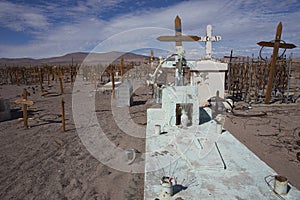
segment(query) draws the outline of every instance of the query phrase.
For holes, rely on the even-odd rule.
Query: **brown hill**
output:
[[[38,59],[26,58],[0,58],[0,66],[29,66],[52,65],[64,65],[79,64],[79,65],[83,63],[87,65],[92,65],[107,64],[119,62],[122,56],[124,59],[125,63],[134,62],[143,62],[146,60],[147,56],[140,55],[132,53],[117,52],[99,53],[75,52],[77,53],[72,53],[61,56],[55,57]]]

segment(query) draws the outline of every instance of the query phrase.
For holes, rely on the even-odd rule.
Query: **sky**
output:
[[[44,58],[63,55],[74,52],[100,52],[119,51],[140,53],[149,55],[149,49],[154,49],[155,57],[164,51],[174,51],[175,43],[158,42],[156,38],[161,35],[174,35],[174,20],[177,15],[182,19],[182,31],[184,35],[191,35],[204,36],[206,32],[206,25],[211,24],[213,28],[213,35],[217,35],[222,37],[221,41],[213,43],[213,57],[221,58],[229,55],[232,49],[235,56],[259,56],[260,48],[256,42],[274,40],[277,26],[281,20],[283,26],[281,38],[284,42],[300,46],[300,0],[196,0],[186,1],[172,0],[144,0],[140,1],[120,0],[62,0],[58,1],[26,0],[1,0],[0,5],[0,58]],[[185,49],[187,58],[202,58],[205,54],[205,42],[184,42],[183,45]],[[285,51],[287,56],[300,57],[300,47]],[[273,48],[265,48],[261,51],[263,56],[270,56]]]

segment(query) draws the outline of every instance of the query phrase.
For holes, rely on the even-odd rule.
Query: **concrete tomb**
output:
[[[0,122],[3,121],[11,119],[11,115],[10,108],[9,100],[4,99],[0,99]]]
[[[126,79],[125,81],[118,86],[115,92],[115,94],[117,101],[117,105],[118,107],[131,106],[133,102],[133,87],[130,81],[131,80]]]
[[[271,177],[277,173],[227,131],[222,129],[224,113],[218,111],[224,95],[225,72],[227,69],[227,65],[211,58],[211,41],[220,41],[220,36],[211,36],[211,25],[207,29],[207,36],[202,40],[192,35],[192,39],[182,36],[180,18],[176,16],[175,25],[175,36],[159,36],[159,41],[176,41],[175,60],[162,63],[162,67],[175,68],[175,86],[162,85],[162,108],[147,108],[146,147],[145,168],[144,199],[242,199],[278,199],[278,195],[269,187],[271,182],[276,180],[265,181],[267,177]],[[185,61],[184,52],[181,41],[190,41],[192,40],[207,41],[205,59],[197,61]],[[284,199],[300,199],[300,191],[290,185],[289,193],[284,187]],[[191,72],[191,83],[185,84],[183,78],[184,67],[189,67]],[[215,110],[201,106],[213,97],[215,98]]]

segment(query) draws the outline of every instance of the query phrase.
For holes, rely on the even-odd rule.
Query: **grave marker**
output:
[[[176,45],[175,50],[175,61],[166,61],[162,66],[162,67],[169,68],[174,68],[176,69],[175,80],[175,86],[182,86],[184,85],[183,80],[183,73],[184,75],[183,66],[184,68],[183,63],[185,63],[186,62],[184,58],[184,49],[182,46],[182,42],[191,42],[197,41],[202,38],[195,36],[183,36],[182,33],[181,24],[181,20],[178,15],[177,17],[176,15],[175,22],[175,36],[160,36],[156,39],[162,42],[175,42]]]
[[[4,99],[0,98],[0,122],[3,121],[10,119],[11,119],[10,104],[8,99]]]
[[[36,78],[39,74],[36,69],[35,67],[33,74],[32,72],[31,76],[32,74],[34,81],[34,86],[36,86]]]
[[[205,58],[207,59],[211,59],[212,57],[212,42],[216,42],[221,40],[221,36],[212,36],[212,25],[207,25],[206,32],[206,36],[202,37],[200,37],[199,41],[207,43],[206,44],[206,49],[205,47],[206,51]]]
[[[228,71],[225,75],[225,80],[227,80],[227,87],[228,91],[231,91],[231,87],[230,89],[231,83],[231,79],[230,75],[231,71],[231,67],[232,59],[235,59],[239,57],[234,57],[233,54],[233,50],[231,50],[230,55],[231,56],[224,56],[224,58],[229,58],[228,69]]]
[[[15,100],[15,103],[18,104],[22,104],[23,106],[22,111],[23,109],[23,114],[24,128],[28,128],[28,124],[27,109],[28,105],[33,105],[33,101],[27,100],[27,94],[28,94],[26,89],[24,88],[22,95],[22,98],[24,99],[20,100]]]
[[[131,106],[133,102],[133,87],[130,81],[131,80],[125,79],[123,83],[119,86],[118,87],[116,91],[118,106],[118,107]]]
[[[61,99],[62,113],[62,131],[65,132],[65,102],[63,98]]]
[[[38,71],[39,77],[39,81],[41,93],[41,95],[45,95],[49,93],[46,91],[44,91],[43,84],[43,77],[41,67]]]
[[[58,73],[57,76],[59,80],[60,86],[60,90],[62,95],[64,92],[62,78],[66,78],[65,77],[62,73],[61,69],[58,69]]]
[[[281,22],[280,22],[277,27],[276,34],[274,42],[272,41],[270,42],[262,41],[256,44],[260,45],[258,46],[267,47],[273,47],[273,52],[271,64],[268,78],[268,82],[267,89],[266,93],[265,104],[269,104],[270,102],[271,94],[273,87],[273,82],[274,76],[276,69],[276,62],[278,55],[279,48],[290,49],[292,49],[296,47],[294,44],[285,43],[281,43],[282,24]]]

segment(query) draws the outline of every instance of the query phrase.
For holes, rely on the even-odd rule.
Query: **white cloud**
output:
[[[29,6],[23,5],[14,4],[9,2],[3,1],[5,2],[0,2],[0,25],[11,29],[17,31],[21,31],[29,28],[30,29],[44,30],[48,28],[50,24],[47,22],[47,18],[43,16],[43,15],[39,9],[33,8]]]
[[[201,35],[205,35],[205,29],[207,24],[212,23],[214,35],[222,35],[222,40],[214,46],[215,55],[220,56],[229,54],[232,48],[237,54],[244,55],[258,54],[259,48],[256,43],[262,40],[273,40],[278,21],[283,21],[283,39],[291,43],[299,44],[300,25],[297,21],[300,17],[300,13],[292,9],[295,2],[289,1],[281,4],[274,0],[262,1],[252,0],[236,1],[238,0],[224,1],[184,1],[176,5],[157,9],[142,9],[129,13],[124,14],[108,19],[99,19],[98,15],[105,9],[109,9],[113,10],[118,7],[121,1],[117,0],[113,1],[105,1],[91,0],[86,3],[79,1],[72,6],[67,7],[51,4],[47,4],[48,11],[46,12],[44,6],[43,11],[49,18],[42,17],[41,11],[34,9],[17,16],[13,15],[11,21],[15,18],[26,18],[27,22],[26,25],[33,28],[41,27],[48,28],[48,30],[38,32],[36,39],[29,44],[22,46],[5,46],[6,50],[0,53],[1,57],[9,56],[44,57],[79,51],[87,51],[92,49],[97,46],[100,42],[116,34],[123,39],[118,41],[115,51],[121,50],[121,46],[128,49],[132,48],[136,48],[136,43],[144,48],[148,46],[158,45],[158,48],[170,48],[174,44],[161,44],[148,38],[143,41],[141,37],[142,33],[143,27],[151,27],[173,29],[174,23],[174,18],[178,15],[182,18],[183,34]],[[57,18],[69,19],[49,28],[49,19],[57,14]],[[16,21],[13,26],[17,29],[25,28]],[[199,49],[200,55],[203,50],[204,44],[197,44]],[[300,52],[298,48],[292,51],[298,53],[300,57]],[[132,36],[126,35],[126,29]],[[153,35],[153,40],[160,35]],[[192,52],[196,52],[195,49],[190,48]],[[139,31],[134,31],[135,28],[139,28]],[[189,44],[183,44],[188,48]],[[66,13],[66,17],[61,15]],[[280,12],[285,11],[284,15]],[[151,29],[144,28],[146,31]],[[113,45],[109,48],[113,49]],[[3,19],[0,23],[3,24]],[[173,34],[171,30],[169,33]]]

